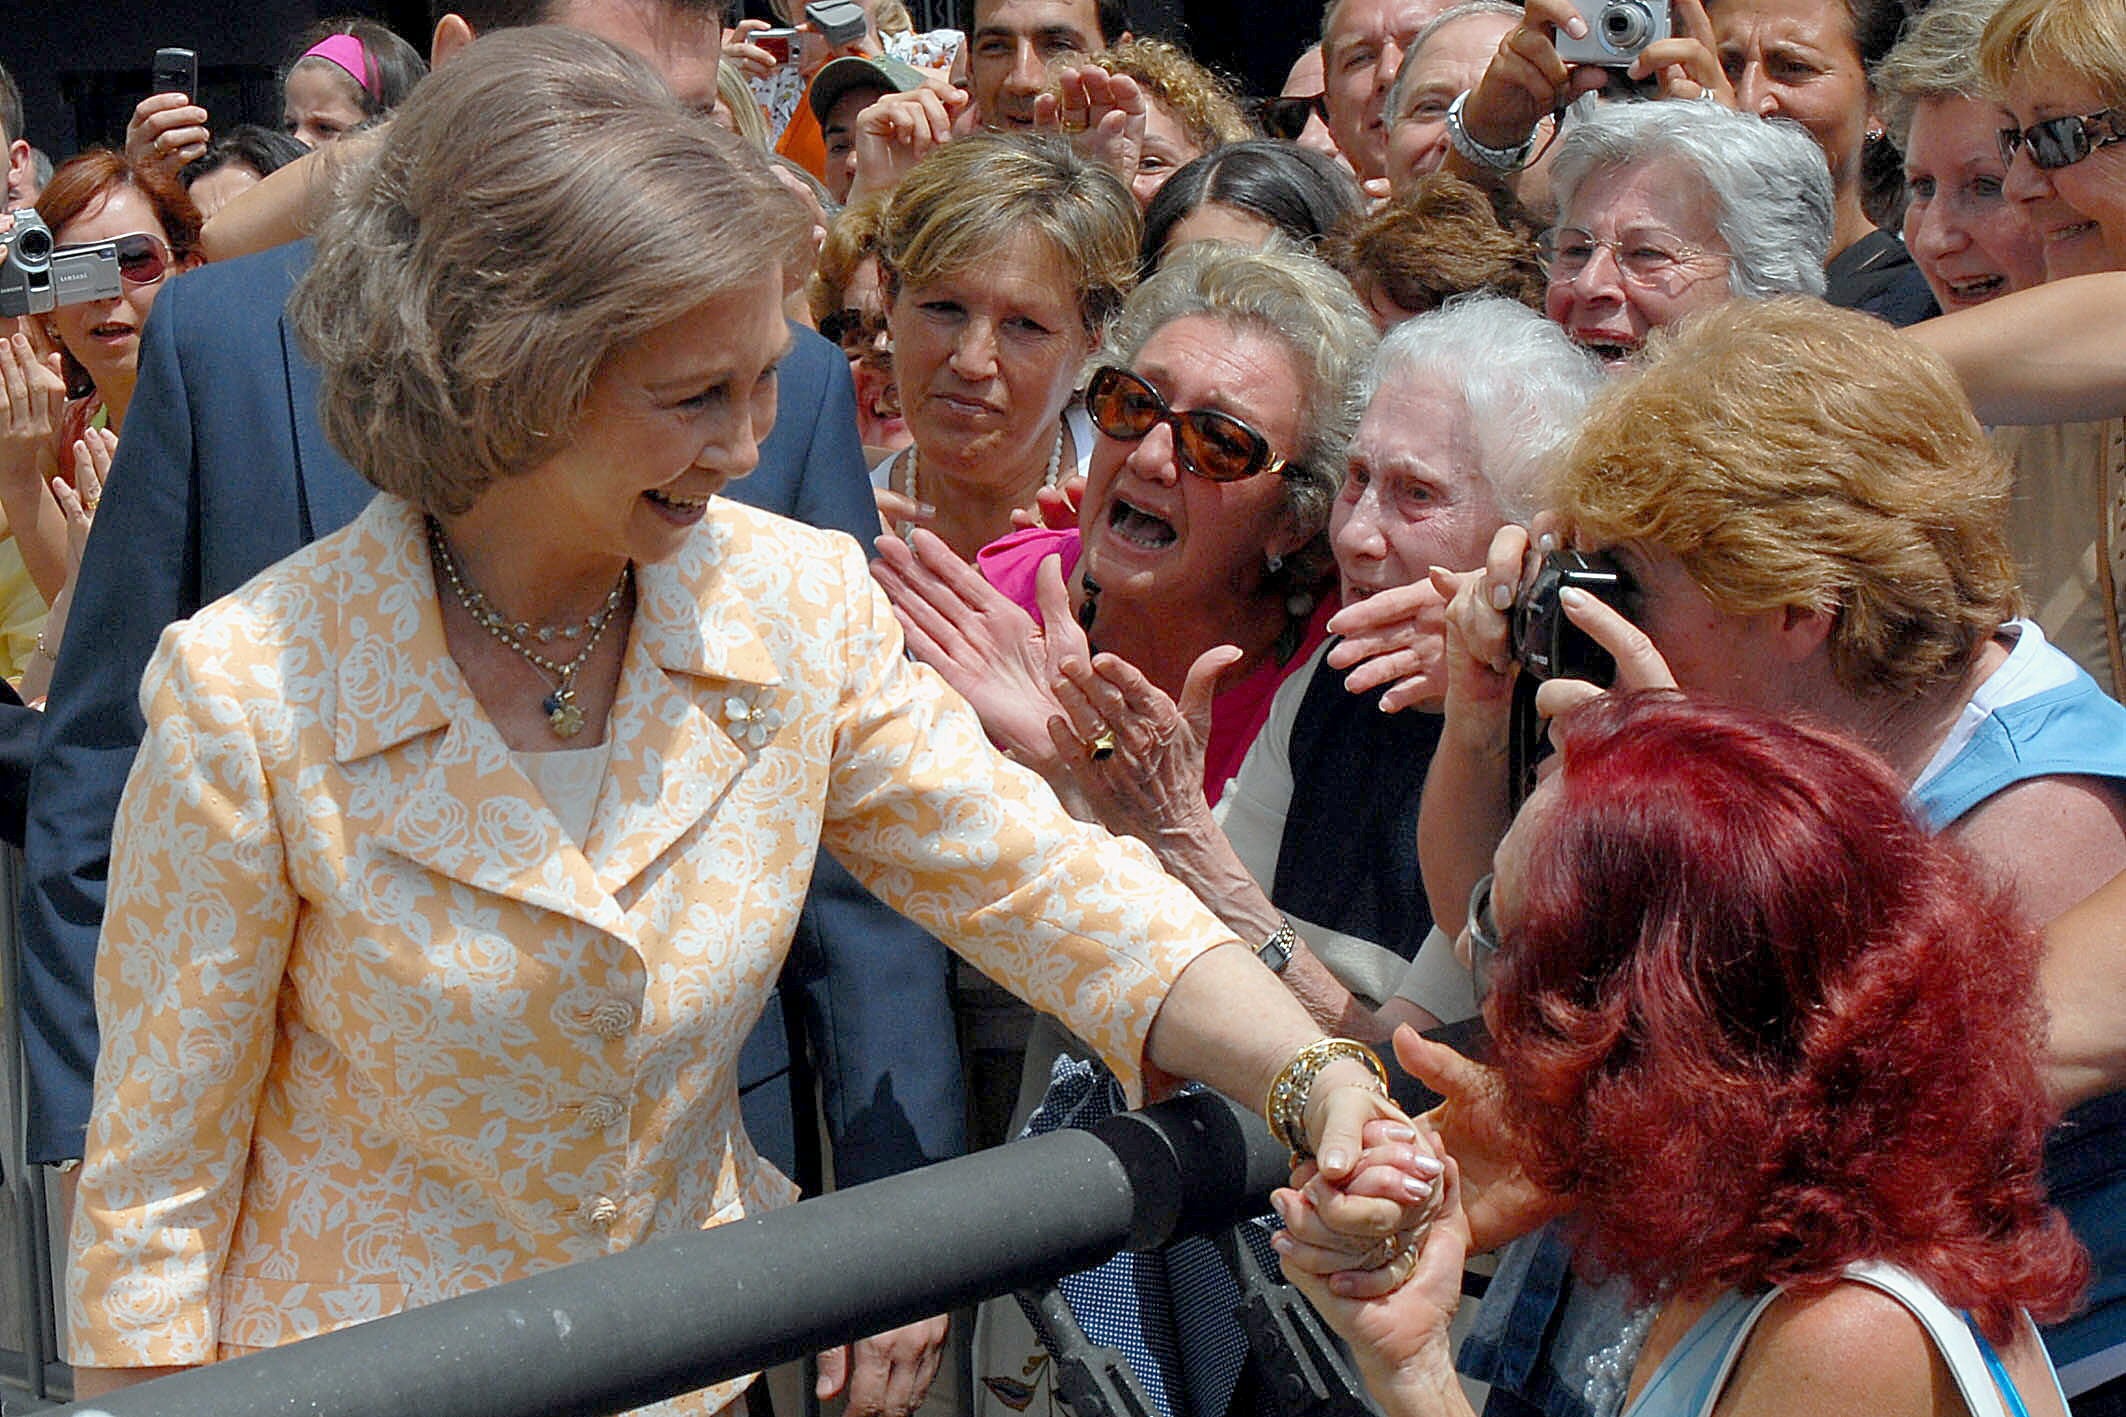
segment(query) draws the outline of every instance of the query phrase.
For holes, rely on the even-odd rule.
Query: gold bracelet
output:
[[[1271,1084],[1263,1110],[1272,1134],[1299,1159],[1311,1158],[1315,1153],[1305,1132],[1305,1114],[1315,1080],[1328,1065],[1339,1058],[1354,1058],[1364,1063],[1374,1076],[1380,1096],[1388,1096],[1387,1076],[1383,1065],[1374,1050],[1351,1039],[1326,1037],[1304,1046],[1284,1065]]]

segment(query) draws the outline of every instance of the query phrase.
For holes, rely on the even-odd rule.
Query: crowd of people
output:
[[[1292,1184],[1238,1238],[1311,1300],[1386,1413],[2126,1415],[2126,0],[1331,0],[1279,95],[1256,98],[1115,0],[971,0],[952,27],[920,30],[897,0],[726,14],[724,0],[438,0],[425,53],[372,20],[327,20],[289,42],[279,131],[219,123],[193,93],[144,96],[121,138],[39,171],[12,80],[0,69],[10,241],[34,216],[108,287],[30,304],[0,346],[0,834],[25,852],[19,947],[31,1158],[58,1171],[67,1213],[66,1348],[81,1396],[285,1343],[1207,1085],[1256,1108],[1293,1154]],[[1084,1335],[1123,1353],[1163,1417],[1280,1411],[1217,1252],[1196,1240],[1063,1279]],[[978,1310],[948,1400],[981,1414],[1065,1410],[1046,1335],[1009,1299]],[[819,1394],[903,1417],[937,1384],[952,1325],[940,1315],[820,1356]],[[1390,1098],[1384,1051],[1444,1100],[1413,1119]],[[747,1378],[654,1409],[714,1414],[749,1401]]]

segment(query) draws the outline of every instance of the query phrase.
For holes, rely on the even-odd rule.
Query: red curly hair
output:
[[[2041,1187],[2041,1144],[2052,1120],[2038,1073],[2037,939],[1958,851],[1918,826],[1889,767],[1831,732],[1668,693],[1605,696],[1558,723],[1563,761],[1555,795],[1536,820],[1486,1013],[1532,1177],[1576,1202],[1583,1252],[1649,1297],[1672,1286],[1822,1292],[1856,1259],[1892,1260],[1921,1276],[2000,1344],[2012,1340],[2018,1308],[2049,1320],[2071,1311],[2088,1262]]]

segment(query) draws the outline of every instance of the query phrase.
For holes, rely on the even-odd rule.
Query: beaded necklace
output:
[[[554,685],[541,704],[553,734],[567,740],[582,732],[586,719],[572,684],[591,656],[631,585],[632,563],[626,565],[600,608],[581,622],[558,627],[511,620],[465,579],[439,523],[429,517],[427,524],[432,555],[459,603],[483,630],[538,669]],[[563,663],[550,658],[528,641],[550,644],[557,639],[583,642],[573,658]]]

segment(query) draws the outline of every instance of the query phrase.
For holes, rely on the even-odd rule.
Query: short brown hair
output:
[[[1476,187],[1446,173],[1421,175],[1406,194],[1343,225],[1329,237],[1324,255],[1361,292],[1376,291],[1402,310],[1415,314],[1431,310],[1458,295],[1474,292],[1499,293],[1537,310],[1542,308],[1546,284],[1531,237],[1524,231],[1506,229],[1497,219],[1492,200]]]
[[[491,481],[537,467],[573,435],[593,380],[613,351],[794,254],[811,221],[758,157],[704,115],[684,107],[641,60],[597,38],[556,26],[534,26],[483,36],[420,85],[401,108],[375,154],[352,169],[289,308],[304,348],[321,368],[324,426],[330,439],[373,484],[438,513],[467,510]]]
[[[2004,533],[2010,472],[1987,440],[1953,374],[1940,359],[1873,318],[1796,297],[1733,302],[1699,314],[1662,342],[1645,370],[1600,395],[1560,463],[1551,498],[1580,538],[1595,546],[1642,540],[1675,555],[1719,610],[1741,615],[1793,607],[1832,613],[1829,657],[1839,684],[1856,696],[1910,698],[1962,674],[1980,648],[2018,608],[2017,570]]]
[[[897,186],[886,216],[880,255],[889,286],[925,285],[977,268],[1023,232],[1045,239],[1077,292],[1086,329],[1096,337],[1136,283],[1141,220],[1131,191],[1107,167],[1083,157],[1060,139],[981,133],[957,140],[924,156]]]

